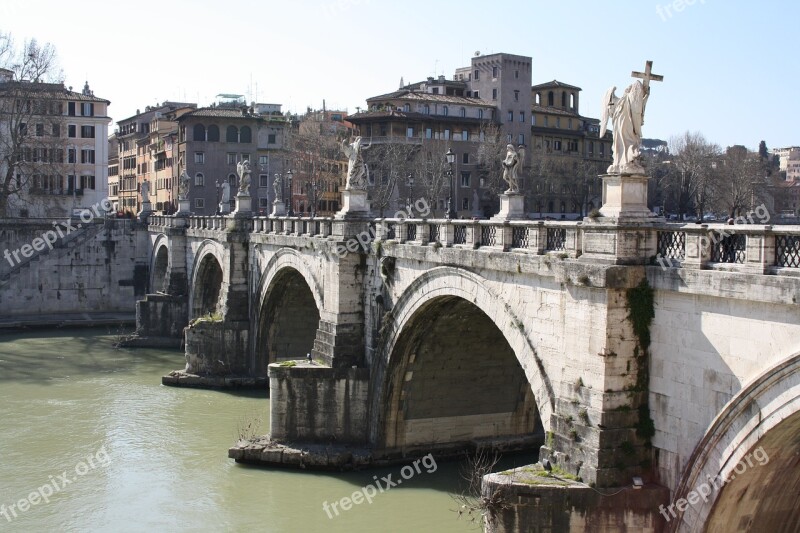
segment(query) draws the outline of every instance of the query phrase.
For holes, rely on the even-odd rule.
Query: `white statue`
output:
[[[615,95],[616,86],[611,88],[603,96],[600,138],[604,137],[609,119],[612,123],[613,153],[613,163],[607,168],[607,173],[612,174],[644,173],[644,169],[639,162],[642,130],[646,105],[650,92],[649,81],[663,81],[663,76],[651,74],[652,61],[647,61],[645,73],[633,72],[631,76],[643,79],[644,83],[637,80],[626,88],[621,98]]]
[[[141,185],[140,190],[142,199],[142,203],[149,203],[149,182],[146,180],[144,180]]]
[[[524,147],[520,145],[517,152],[512,144],[508,144],[505,158],[502,162],[503,169],[503,180],[507,183],[509,187],[505,194],[519,193],[518,172],[524,158]]]
[[[228,181],[224,181],[221,185],[221,191],[222,189],[220,204],[230,204],[230,185]]]
[[[274,196],[274,201],[279,201],[280,199],[280,188],[281,184],[280,181],[280,177],[276,174],[273,182]]]
[[[179,178],[178,189],[178,200],[188,200],[189,190],[191,178],[188,175],[184,169]]]
[[[348,158],[348,163],[347,178],[345,190],[358,189],[365,190],[367,185],[365,164],[362,156],[361,151],[370,147],[372,145],[362,146],[362,136],[357,136],[353,142],[348,145],[345,139],[342,142],[342,149],[344,153]]]
[[[251,180],[250,176],[251,172],[250,167],[249,160],[243,160],[237,164],[237,173],[239,177],[239,195],[249,195],[250,184]]]

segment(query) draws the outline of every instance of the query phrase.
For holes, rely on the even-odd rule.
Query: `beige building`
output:
[[[59,83],[54,84],[14,80],[12,71],[0,70],[0,173],[5,183],[2,209],[7,215],[26,217],[57,217],[81,212],[101,204],[107,197],[108,144],[109,101],[95,96],[86,82],[82,92],[75,92]],[[12,128],[17,135],[11,135]]]

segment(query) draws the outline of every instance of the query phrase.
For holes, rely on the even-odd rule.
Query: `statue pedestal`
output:
[[[649,176],[642,174],[607,174],[600,176],[603,181],[602,204],[600,213],[603,217],[615,219],[622,221],[641,221],[657,217],[647,206],[648,184]]]
[[[370,216],[370,205],[367,198],[368,194],[366,190],[356,189],[352,189],[342,191],[343,208],[335,214],[335,218],[339,219],[350,218],[362,218]]]
[[[219,211],[221,215],[226,215],[230,213],[230,202],[220,202],[222,203],[218,204]]]
[[[252,197],[248,194],[244,194],[240,193],[235,196],[236,204],[236,208],[234,212],[233,211],[233,216],[238,217],[247,217],[251,216],[252,212]]]
[[[178,211],[174,214],[177,216],[188,216],[191,214],[190,207],[190,199],[178,199]]]
[[[524,209],[524,196],[520,193],[504,193],[500,195],[500,211],[490,219],[496,221],[517,220],[527,218]]]
[[[137,214],[137,218],[142,221],[146,220],[148,216],[152,213],[152,203],[148,201],[142,203],[141,209],[139,213]]]
[[[286,208],[284,202],[277,199],[273,201],[273,208],[270,216],[286,216]]]

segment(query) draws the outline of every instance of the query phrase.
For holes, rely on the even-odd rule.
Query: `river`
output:
[[[90,329],[27,332],[0,336],[0,506],[0,531],[36,532],[41,531],[240,531],[248,529],[270,532],[459,532],[480,530],[451,511],[459,506],[450,496],[461,487],[458,463],[438,463],[372,498],[336,515],[329,505],[387,475],[398,480],[402,466],[352,473],[325,473],[258,468],[240,465],[227,458],[227,448],[249,427],[259,433],[267,433],[269,404],[266,393],[238,393],[165,387],[160,384],[161,376],[184,365],[183,355],[177,351],[146,349],[114,349],[111,331]],[[530,455],[504,460],[504,467],[532,462]]]

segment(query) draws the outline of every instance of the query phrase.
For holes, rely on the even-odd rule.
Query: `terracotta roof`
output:
[[[398,99],[416,102],[449,103],[459,105],[477,105],[492,109],[493,105],[479,98],[457,96],[426,93],[407,90],[404,89],[383,95],[372,97],[367,99],[368,103],[380,100]]]
[[[532,107],[532,112],[545,113],[564,116],[572,118],[583,118],[577,113],[568,111],[561,108],[538,105],[533,104]]]
[[[357,124],[376,119],[386,118],[398,120],[425,121],[437,122],[470,123],[476,124],[489,121],[486,119],[481,119],[474,117],[461,117],[457,115],[426,114],[422,113],[395,111],[370,111],[362,112],[349,116],[348,119],[351,123]]]
[[[180,120],[192,117],[230,118],[251,119],[259,119],[261,115],[251,114],[247,110],[244,114],[240,108],[236,108],[216,107],[212,108],[200,108],[194,111],[187,112],[177,119]]]
[[[12,81],[0,84],[0,94],[7,91],[18,90],[35,92],[46,96],[52,98],[90,102],[97,102],[110,104],[110,101],[90,95],[85,95],[78,92],[68,90],[63,84],[57,83],[37,83]]]
[[[549,88],[563,88],[576,90],[580,91],[583,90],[579,87],[567,84],[554,79],[550,82],[547,82],[532,86],[532,90],[542,89]]]

